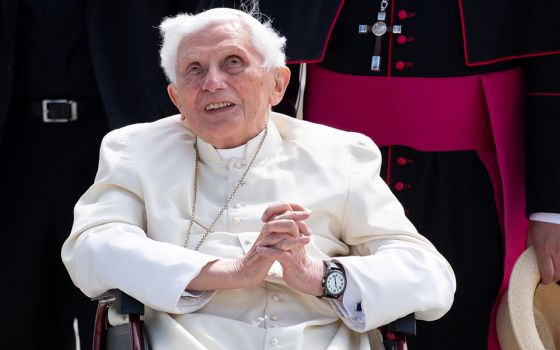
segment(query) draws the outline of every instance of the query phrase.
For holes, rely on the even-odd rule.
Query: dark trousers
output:
[[[417,335],[408,339],[409,350],[486,350],[491,311],[498,294],[503,272],[503,251],[501,233],[490,178],[475,151],[449,152],[420,152],[408,147],[395,146],[382,148],[383,160],[382,175],[403,205],[408,216],[420,233],[427,237],[446,258],[454,270],[458,282],[453,305],[450,311],[440,319],[432,322],[417,321]]]
[[[76,340],[73,325],[74,319],[78,319],[82,350],[90,350],[96,304],[84,295],[72,282],[61,260],[61,246],[70,232],[73,219],[73,207],[81,195],[93,181],[97,167],[100,142],[103,136],[108,130],[106,119],[102,114],[98,118],[82,119],[65,123],[44,123],[38,118],[11,112],[0,145],[0,197],[2,205],[0,212],[0,223],[3,251],[1,258],[3,285],[3,313],[7,326],[3,333],[3,344],[14,344],[17,349],[76,349]]]

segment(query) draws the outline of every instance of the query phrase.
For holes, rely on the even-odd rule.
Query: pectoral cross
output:
[[[372,25],[359,25],[358,31],[360,35],[361,34],[373,33],[375,36],[375,42],[374,55],[372,56],[371,67],[370,69],[373,71],[380,71],[381,59],[382,36],[387,32],[391,33],[400,34],[402,29],[400,25],[387,26],[386,22],[386,14],[385,10],[388,4],[388,1],[382,1],[380,10],[377,15],[377,21]]]

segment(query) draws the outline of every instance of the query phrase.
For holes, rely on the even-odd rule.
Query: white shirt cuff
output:
[[[529,219],[533,221],[547,222],[548,223],[560,224],[560,213],[551,213],[540,212],[536,213],[533,213],[529,215]]]
[[[356,288],[356,283],[350,274],[346,274],[347,284],[342,301],[335,299],[334,302],[338,308],[341,314],[346,318],[350,318],[359,323],[365,323],[364,315],[365,316],[361,308],[361,297],[358,288]]]

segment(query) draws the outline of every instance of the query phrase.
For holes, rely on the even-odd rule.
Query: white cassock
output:
[[[152,349],[371,349],[367,332],[415,311],[417,319],[434,320],[446,313],[452,305],[456,280],[450,265],[405,217],[403,209],[379,175],[381,159],[378,147],[364,135],[342,131],[271,112],[264,143],[243,183],[199,251],[193,250],[205,231],[194,223],[188,250],[183,247],[192,209],[195,155],[193,134],[176,115],[151,123],[131,125],[111,132],[105,137],[101,147],[99,167],[95,182],[76,204],[73,229],[62,249],[62,258],[74,282],[86,295],[93,297],[117,287],[147,305],[145,320]],[[251,288],[204,292],[200,297],[182,297],[186,286],[208,262],[221,258],[238,258],[249,250],[262,228],[261,216],[267,205],[277,201],[297,202],[313,212],[307,222],[312,231],[312,241],[305,247],[309,256],[319,259],[334,258],[341,263],[352,282],[353,298],[364,310],[359,317],[350,317],[331,300],[300,293],[283,283],[281,266],[275,262],[264,282]],[[248,142],[244,158],[224,160],[210,144],[198,139],[200,162],[196,222],[208,227],[223,206],[254,154],[262,137],[262,133]]]

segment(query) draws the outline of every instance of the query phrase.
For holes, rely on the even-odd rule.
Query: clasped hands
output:
[[[315,295],[322,295],[321,281],[324,273],[324,265],[321,260],[311,259],[305,251],[305,246],[310,242],[311,231],[305,221],[312,214],[309,210],[296,203],[279,202],[269,205],[262,215],[263,226],[259,235],[249,252],[241,259],[240,263],[243,270],[249,274],[254,283],[260,283],[265,277],[274,261],[278,261],[282,267],[284,281],[290,286],[305,293]]]
[[[310,241],[311,231],[305,222],[311,215],[311,211],[296,203],[277,202],[268,206],[262,216],[263,225],[260,234],[247,254],[235,260],[227,259],[218,259],[206,264],[197,276],[185,288],[192,291],[201,290],[213,290],[243,288],[255,286],[261,283],[266,277],[273,263],[278,260],[283,269],[283,279],[291,287],[302,292],[317,296],[322,295],[322,287],[321,283],[325,268],[322,260],[309,258],[304,248]]]

